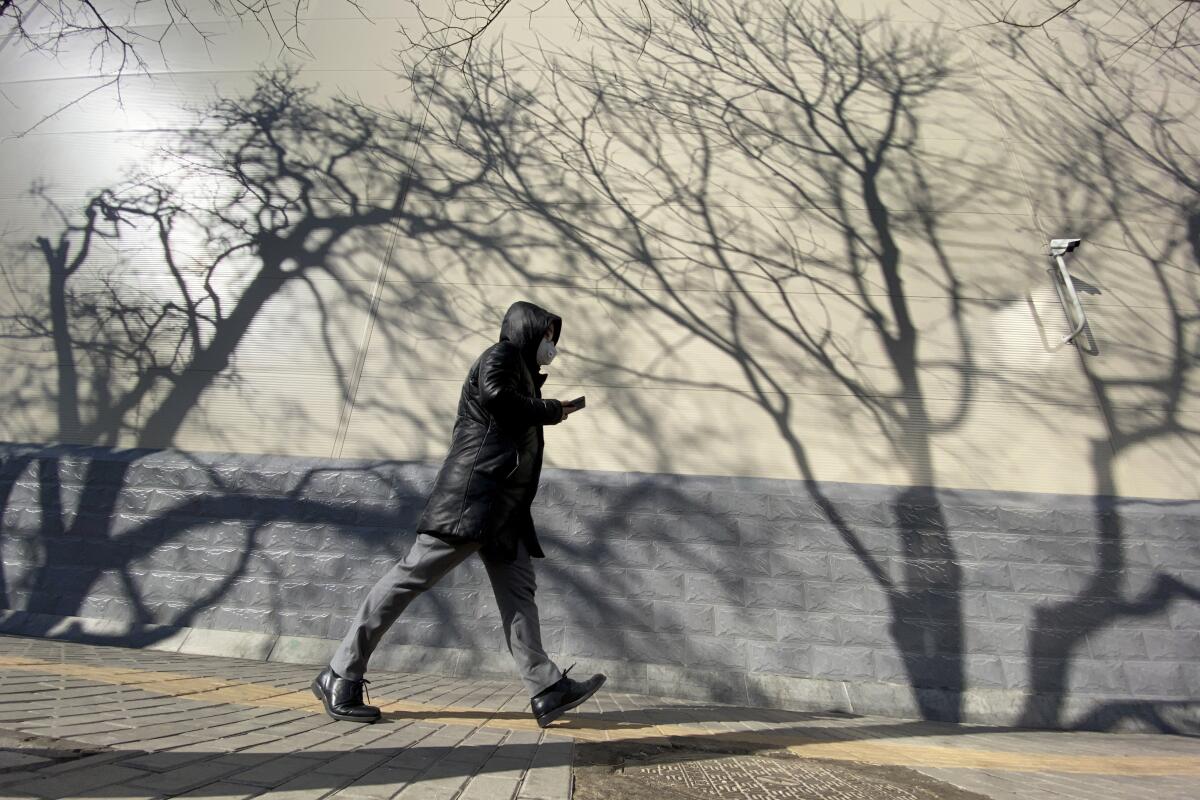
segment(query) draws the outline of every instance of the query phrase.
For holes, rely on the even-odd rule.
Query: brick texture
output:
[[[778,675],[820,680],[907,685],[927,715],[936,716],[968,689],[1011,690],[1084,710],[1117,703],[1194,701],[1200,652],[1200,549],[1200,504],[835,484],[814,487],[786,481],[548,472],[534,511],[550,558],[538,565],[543,624],[560,660],[576,657],[706,670],[739,687],[751,676]],[[435,465],[246,456],[189,456],[176,453],[0,445],[0,552],[7,609],[135,623],[337,638],[371,583],[407,551]],[[505,645],[484,571],[470,562],[412,607],[391,635],[391,643],[502,652]],[[1100,547],[1101,524],[1121,537],[1115,547]],[[839,510],[840,526],[825,516],[826,503]],[[950,696],[924,706],[921,697]]]

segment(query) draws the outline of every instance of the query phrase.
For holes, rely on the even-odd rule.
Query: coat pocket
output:
[[[501,439],[494,438],[481,445],[475,465],[475,472],[494,481],[504,481],[518,470],[521,461],[517,448],[512,444]]]

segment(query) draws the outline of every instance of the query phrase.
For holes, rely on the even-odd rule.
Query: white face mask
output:
[[[536,355],[536,360],[539,365],[545,366],[550,364],[558,353],[554,343],[548,339],[543,339],[540,343]]]

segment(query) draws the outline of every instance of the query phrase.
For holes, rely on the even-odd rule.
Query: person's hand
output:
[[[567,401],[560,401],[563,411],[562,420],[564,420],[571,414],[579,410],[579,409],[572,405]]]

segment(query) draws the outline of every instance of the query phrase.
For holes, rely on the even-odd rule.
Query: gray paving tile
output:
[[[36,780],[20,787],[20,791],[26,792],[42,798],[54,800],[117,784],[126,784],[145,776],[144,772],[126,767],[110,764],[105,764],[93,768],[58,774]]]
[[[146,790],[135,786],[119,785],[111,785],[86,790],[67,796],[61,800],[159,800],[160,796],[158,793]]]
[[[0,770],[7,771],[21,769],[28,769],[49,763],[50,759],[33,754],[16,751],[0,750]]]
[[[24,770],[0,773],[0,798],[19,792],[25,786],[41,777],[41,773]],[[33,796],[20,792],[25,796],[29,797]]]
[[[263,761],[255,766],[232,773],[230,779],[239,783],[267,787],[279,786],[295,778],[309,773],[321,765],[319,760],[292,755]],[[246,763],[245,757],[238,755],[221,760],[234,765],[240,762],[243,767]]]
[[[121,762],[123,765],[149,772],[164,773],[197,762],[211,758],[211,754],[206,752],[184,751],[175,750],[149,753],[134,756]]]
[[[271,800],[318,800],[337,791],[342,788],[345,782],[332,776],[315,773],[309,773],[295,778],[260,795],[259,798],[271,798]]]
[[[419,714],[394,713],[376,726],[351,726],[305,710],[206,702],[204,698],[164,698],[127,686],[111,686],[78,679],[9,671],[24,695],[0,695],[0,725],[126,748],[127,752],[101,754],[32,771],[0,773],[0,797],[26,791],[24,783],[53,789],[49,781],[89,775],[72,790],[84,794],[129,793],[133,797],[168,791],[147,781],[176,781],[192,797],[216,797],[217,790],[239,798],[259,792],[305,800],[333,795],[346,800],[389,800],[398,795],[406,798],[510,798],[537,800],[568,796],[572,741],[551,731],[503,730],[421,722]],[[709,732],[785,731],[831,741],[911,736],[914,742],[959,753],[972,749],[1016,754],[1033,752],[1101,758],[1108,756],[1200,756],[1200,743],[1180,737],[1040,732],[985,732],[967,727],[864,718],[830,717],[668,700],[618,692],[601,692],[586,709],[600,718],[627,723],[667,723]],[[992,798],[1041,796],[1051,800],[1116,800],[1148,796],[1158,800],[1191,799],[1193,781],[1183,777],[1125,778],[1115,776],[921,768],[921,772]],[[0,636],[0,652],[66,662],[148,669],[304,690],[313,670],[306,667],[282,669],[256,662],[43,642],[32,644]],[[384,673],[372,687],[374,694],[391,699],[416,698],[525,713],[529,701],[512,682],[459,680],[439,676]],[[107,766],[135,770],[136,779],[102,772]]]
[[[469,780],[471,776],[451,767],[446,767],[439,764],[423,772],[406,785],[396,796],[396,800],[452,800]]]
[[[85,769],[91,769],[104,764],[118,762],[130,754],[116,750],[115,752],[101,752],[88,755],[40,768],[38,774],[44,777]]]
[[[160,794],[171,795],[184,792],[224,778],[236,771],[237,767],[224,763],[218,763],[213,758],[204,761],[193,763],[165,772],[145,776],[137,780],[129,781],[132,785],[153,790]]]
[[[334,758],[324,761],[316,767],[318,771],[350,778],[356,778],[373,769],[380,766],[394,755],[368,752],[358,752],[356,753],[340,753]]]
[[[530,763],[528,759],[516,759],[493,755],[478,769],[478,775],[492,777],[505,780],[519,781],[523,776]]]
[[[342,798],[346,800],[386,800],[394,796],[407,786],[418,774],[417,770],[397,769],[382,765],[356,778],[353,783],[338,791],[333,797]]]
[[[518,791],[517,797],[521,800],[566,800],[570,797],[572,776],[571,767],[573,759],[573,740],[562,737],[546,735],[539,746],[531,764]]]
[[[176,795],[175,798],[211,798],[215,800],[248,800],[262,792],[262,787],[252,786],[231,782],[221,781],[203,786],[186,793]]]

